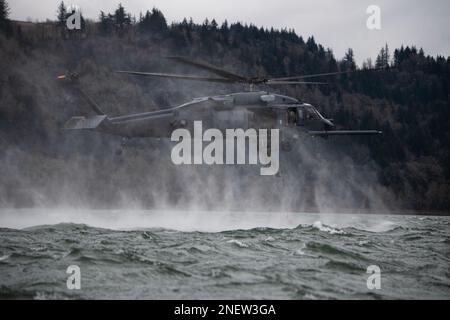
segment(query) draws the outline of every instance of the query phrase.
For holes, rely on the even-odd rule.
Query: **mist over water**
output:
[[[186,210],[290,212],[345,212],[357,210],[387,213],[395,206],[395,200],[378,181],[376,167],[372,162],[357,163],[338,148],[339,140],[322,140],[306,137],[295,144],[292,152],[280,152],[280,167],[278,176],[259,176],[259,165],[173,165],[170,156],[172,143],[163,140],[141,139],[126,147],[120,156],[114,154],[114,146],[105,149],[101,142],[115,139],[94,133],[80,134],[77,138],[70,133],[72,139],[94,139],[93,143],[102,145],[101,151],[83,152],[70,151],[55,159],[44,158],[38,154],[31,158],[20,150],[11,148],[2,157],[3,165],[1,170],[6,181],[13,185],[14,189],[5,184],[0,195],[4,207],[71,208],[84,208]]]
[[[160,227],[184,231],[219,231],[262,227],[281,228],[293,228],[304,222],[310,224],[322,220],[322,216],[334,217],[327,224],[341,219],[329,213],[347,213],[370,209],[374,213],[389,213],[388,207],[384,204],[383,189],[379,187],[374,170],[364,166],[358,166],[348,157],[338,160],[333,147],[327,142],[307,140],[296,143],[296,149],[289,153],[281,153],[280,176],[259,176],[259,166],[253,165],[228,166],[222,165],[183,165],[177,166],[170,163],[170,143],[162,141],[153,146],[149,145],[129,147],[122,156],[106,162],[103,168],[93,165],[96,155],[89,155],[73,168],[73,162],[64,163],[65,170],[74,173],[74,179],[50,180],[47,185],[35,187],[26,175],[22,175],[19,169],[8,171],[26,181],[24,190],[36,205],[37,210],[3,210],[0,216],[0,225],[4,227],[20,228],[45,224],[68,223],[81,223],[96,227],[115,229]],[[103,202],[99,206],[101,210],[91,210],[90,201],[100,196]],[[105,177],[98,178],[99,169],[108,176],[110,182],[106,185],[99,184]],[[300,212],[314,212],[313,221]],[[157,156],[153,159],[146,156],[155,152]],[[17,166],[14,161],[6,164],[11,167]]]
[[[189,232],[193,231],[206,232],[219,232],[231,230],[262,228],[274,228],[278,229],[289,228],[294,228],[300,225],[315,225],[320,228],[321,224],[342,228],[363,226],[366,231],[384,231],[396,225],[389,220],[389,216],[375,215],[362,215],[356,216],[348,214],[334,214],[275,212],[188,211],[166,210],[126,210],[122,209],[112,210],[98,210],[64,209],[58,209],[1,209],[0,224],[4,228],[20,229],[42,225],[53,225],[63,223],[85,224],[93,227],[117,230],[131,230],[151,228],[161,228]]]
[[[361,164],[342,153],[332,140],[306,139],[297,143],[292,153],[281,153],[280,177],[261,177],[257,166],[175,166],[170,163],[170,143],[163,141],[142,141],[141,145],[131,146],[119,157],[93,149],[90,153],[74,154],[72,150],[61,162],[55,160],[47,171],[35,170],[31,176],[22,172],[14,155],[21,154],[18,150],[8,152],[8,169],[4,173],[21,179],[22,191],[29,198],[35,209],[0,209],[0,297],[35,299],[311,299],[414,299],[425,298],[450,299],[450,276],[448,272],[450,225],[447,217],[430,217],[366,214],[356,214],[357,210],[387,213],[392,203],[376,179],[376,167],[367,161]],[[374,291],[367,289],[367,268],[375,264],[382,269],[382,289]],[[66,268],[71,265],[80,266],[82,290],[68,291]],[[42,168],[42,163],[38,161],[35,168]]]

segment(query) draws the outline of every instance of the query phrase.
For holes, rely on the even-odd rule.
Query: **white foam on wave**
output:
[[[368,240],[360,240],[358,243],[359,246],[364,246],[370,243],[369,242]]]
[[[237,245],[237,246],[242,248],[246,248],[249,246],[241,241],[234,239],[230,239],[232,240],[228,240],[227,243],[229,243]]]
[[[332,234],[345,234],[345,232],[341,230],[332,228],[328,226],[322,225],[324,224],[320,221],[317,221],[313,223],[313,227],[321,231],[326,232]]]
[[[4,261],[8,259],[9,259],[10,255],[4,255],[0,257],[0,261]]]
[[[306,249],[306,245],[304,242],[301,247],[295,251],[295,254],[300,255],[305,255],[305,254],[304,250]]]

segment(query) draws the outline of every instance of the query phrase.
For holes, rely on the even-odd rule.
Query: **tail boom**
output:
[[[79,116],[73,117],[66,122],[64,126],[64,129],[69,130],[92,130],[97,129],[100,125],[106,121],[107,121],[107,116],[105,115],[96,115],[98,116],[93,116],[87,117]]]

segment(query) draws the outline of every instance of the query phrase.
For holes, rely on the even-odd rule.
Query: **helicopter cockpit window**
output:
[[[315,120],[319,119],[319,117],[315,109],[311,107],[309,107],[305,109],[305,118],[308,120]]]

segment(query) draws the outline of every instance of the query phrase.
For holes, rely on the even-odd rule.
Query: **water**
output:
[[[196,212],[158,211],[98,211],[62,210],[0,210],[0,298],[63,299],[129,298],[134,299],[439,299],[450,299],[450,217],[439,217],[333,214]],[[81,270],[81,290],[69,290],[66,285],[68,265],[78,265]],[[366,271],[371,264],[381,268],[381,290],[369,290],[366,283],[369,276]]]

